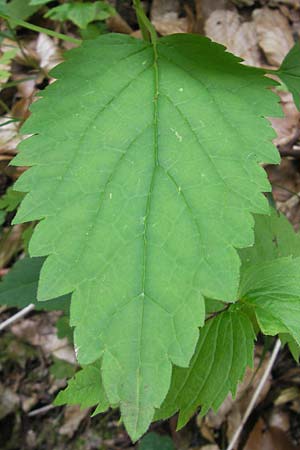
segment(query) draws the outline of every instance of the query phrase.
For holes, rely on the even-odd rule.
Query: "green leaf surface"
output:
[[[102,1],[98,1],[94,2],[87,2],[83,3],[79,2],[62,4],[56,7],[50,9],[45,16],[54,20],[64,21],[69,20],[71,21],[81,29],[85,29],[89,23],[99,20],[99,21],[104,20],[110,17],[115,14],[115,10],[111,6],[106,3]]]
[[[36,309],[41,310],[61,310],[68,312],[69,310],[70,296],[64,296],[50,300],[49,302],[37,302],[37,292],[39,276],[42,265],[44,261],[44,258],[25,258],[18,261],[0,283],[0,304],[22,308],[30,304],[34,304]]]
[[[79,404],[83,408],[93,407],[98,404],[98,406],[94,414],[105,411],[110,406],[103,390],[101,380],[100,363],[97,362],[92,365],[87,366],[80,370],[68,383],[68,387],[59,393],[54,402],[55,405],[62,405],[66,403],[73,405]]]
[[[276,335],[280,333],[289,333],[299,346],[300,344],[300,285],[299,281],[300,277],[300,257],[296,258],[287,257],[285,258],[280,258],[274,261],[258,264],[249,268],[242,275],[240,290],[240,296],[247,304],[253,307],[260,327],[263,333],[267,335]]]
[[[294,356],[297,354],[296,347],[299,343],[300,335],[299,329],[300,317],[300,238],[299,234],[294,232],[293,227],[284,216],[272,209],[271,216],[257,216],[255,230],[255,245],[251,248],[242,250],[240,254],[243,262],[241,272],[241,279],[239,293],[239,297],[243,299],[253,307],[258,322],[263,333],[270,335],[289,333],[285,340],[291,343],[290,348]]]
[[[51,3],[49,2],[53,0],[30,0],[30,3],[28,4],[36,6],[37,5],[43,5],[49,3]]]
[[[0,198],[0,210],[4,210],[8,212],[12,212],[13,211],[17,208],[24,197],[24,193],[15,191],[11,188],[8,188],[8,189],[4,195]]]
[[[176,368],[173,373],[171,388],[161,408],[157,413],[156,418],[167,418],[179,411],[178,428],[183,427],[195,411],[197,407],[201,405],[201,415],[205,415],[210,408],[217,410],[229,392],[235,395],[238,382],[242,380],[247,365],[252,367],[255,336],[251,322],[248,317],[238,305],[233,305],[230,309],[207,321],[205,326],[201,329],[196,351],[188,369]]]
[[[5,1],[5,0],[0,2],[0,10],[9,17],[18,19],[25,20],[35,13],[37,11],[38,7],[31,4],[30,5],[30,0],[17,0]]]
[[[286,334],[282,333],[284,334],[280,334],[280,339],[283,345],[287,344],[290,351],[293,357],[297,363],[299,363],[300,353],[300,347],[290,334]]]
[[[257,215],[255,218],[255,245],[251,247],[243,249],[239,252],[242,262],[242,271],[251,266],[276,259],[282,257],[294,256],[295,257],[300,256],[300,239],[299,234],[295,232],[292,225],[284,215],[280,214],[273,208],[271,208],[271,215]]]
[[[53,75],[60,79],[43,92],[43,99],[32,105],[32,115],[23,128],[24,133],[36,135],[23,143],[14,164],[32,166],[18,181],[15,188],[29,193],[23,201],[14,223],[43,219],[35,229],[30,245],[31,256],[48,256],[41,273],[38,298],[44,300],[72,292],[71,325],[75,326],[75,339],[80,364],[91,363],[101,357],[104,388],[111,404],[119,404],[125,424],[134,441],[145,431],[166,395],[170,384],[172,365],[187,367],[194,352],[205,313],[203,296],[230,302],[237,298],[240,261],[236,249],[253,244],[253,213],[268,213],[268,204],[261,192],[270,189],[265,172],[258,163],[280,161],[277,151],[271,143],[274,134],[264,116],[274,116],[279,112],[276,97],[267,87],[274,82],[263,76],[262,71],[242,65],[221,46],[199,36],[175,35],[160,39],[156,46],[127,36],[110,34],[84,43],[82,47],[69,52],[66,63],[55,69]]]
[[[169,436],[162,436],[156,433],[152,432],[144,436],[139,444],[138,449],[139,450],[175,450],[174,444],[173,443]]]
[[[282,63],[281,67],[276,72],[280,78],[286,85],[288,89],[292,94],[296,105],[299,110],[300,108],[300,42],[298,41],[290,51],[287,55]]]

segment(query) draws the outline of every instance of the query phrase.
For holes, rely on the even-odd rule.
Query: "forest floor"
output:
[[[195,415],[183,430],[176,432],[176,417],[164,423],[158,422],[152,425],[152,431],[170,438],[157,445],[150,440],[148,444],[134,447],[119,421],[118,411],[113,411],[91,418],[89,409],[81,411],[77,406],[53,407],[52,402],[58,390],[66,385],[66,378],[73,375],[77,369],[73,351],[67,337],[61,337],[62,320],[58,322],[61,313],[33,311],[1,333],[0,338],[0,450],[60,450],[64,449],[101,450],[139,449],[150,450],[223,450],[242,421],[243,415],[268,364],[275,339],[264,340],[259,338],[256,346],[255,369],[248,371],[235,399],[228,397],[217,414],[210,412],[203,418]],[[142,2],[160,36],[184,31],[204,34],[224,45],[235,54],[242,57],[249,65],[277,68],[300,34],[300,0],[182,0],[155,0]],[[14,26],[3,20],[1,24],[0,87],[0,196],[4,195],[24,170],[9,165],[21,140],[20,127],[29,115],[29,107],[39,92],[53,81],[48,72],[63,59],[62,52],[74,45],[45,35]],[[285,347],[280,352],[253,411],[242,432],[238,450],[300,450],[300,369]],[[300,116],[289,93],[277,91],[284,113],[284,118],[269,118],[278,134],[275,142],[282,156],[281,166],[266,166],[273,189],[273,196],[278,209],[283,212],[298,230],[300,226]],[[5,275],[16,260],[22,256],[33,225],[10,225],[15,211],[14,198],[0,202],[0,207],[7,210],[0,236],[0,276]],[[69,21],[59,22],[44,18],[44,13],[51,7],[63,2],[52,1],[49,5],[29,10],[29,0],[13,0],[10,4],[22,9],[19,14],[29,22],[80,38],[81,30]],[[121,32],[141,37],[130,1],[109,1],[119,13],[97,26],[103,32]],[[15,313],[17,309],[0,306],[0,322]]]

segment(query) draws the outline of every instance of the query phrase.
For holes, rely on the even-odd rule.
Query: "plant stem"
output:
[[[10,17],[2,13],[0,13],[0,18],[2,18],[9,21],[14,24],[39,33],[43,33],[56,38],[70,42],[74,43],[79,45],[81,42],[81,40],[59,33],[49,29],[38,26],[22,20],[15,18]]]
[[[133,4],[136,12],[138,23],[144,40],[150,42],[150,41],[155,45],[157,40],[157,36],[156,31],[154,27],[146,15],[142,6],[140,0],[133,0]]]

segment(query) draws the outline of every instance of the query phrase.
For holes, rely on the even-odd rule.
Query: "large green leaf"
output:
[[[167,418],[179,410],[178,428],[184,426],[199,405],[201,405],[201,414],[205,415],[210,408],[217,409],[230,391],[235,394],[238,382],[242,380],[247,365],[252,366],[253,360],[254,340],[255,336],[251,322],[248,317],[238,305],[233,305],[230,309],[207,321],[200,333],[197,349],[188,369],[176,368],[173,373],[171,388],[161,408],[157,413],[157,418]]]
[[[72,292],[71,323],[76,327],[75,340],[79,362],[89,364],[102,356],[103,384],[111,405],[119,403],[125,424],[133,439],[137,439],[146,429],[166,395],[170,384],[172,365],[187,367],[194,352],[198,337],[198,328],[204,321],[204,296],[232,302],[237,296],[240,262],[236,249],[253,244],[253,213],[268,212],[267,202],[261,192],[270,188],[260,162],[276,163],[280,159],[271,141],[274,135],[264,116],[275,116],[278,110],[275,95],[266,88],[273,82],[264,77],[262,71],[241,65],[239,60],[205,38],[191,35],[175,35],[159,40],[157,46],[128,37],[110,34],[85,43],[68,54],[66,63],[53,72],[60,79],[43,92],[43,99],[32,105],[33,114],[26,123],[23,132],[36,135],[20,145],[22,150],[14,164],[33,166],[17,182],[16,189],[28,192],[14,223],[43,219],[36,228],[30,243],[31,256],[48,256],[41,273],[38,298],[44,300]]]
[[[51,310],[61,310],[69,312],[70,296],[61,296],[63,297],[53,299],[47,302],[37,302],[37,296],[38,282],[41,268],[45,258],[25,258],[18,261],[0,283],[0,304],[2,305],[13,306],[21,308],[25,307],[30,304],[34,304],[36,309]]]

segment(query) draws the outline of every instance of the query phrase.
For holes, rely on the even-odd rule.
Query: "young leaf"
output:
[[[300,353],[300,347],[297,343],[292,337],[291,335],[283,333],[284,334],[280,334],[280,339],[283,345],[287,344],[292,355],[296,362],[299,363]]]
[[[265,173],[258,163],[280,161],[277,152],[271,141],[275,134],[262,116],[275,116],[277,111],[276,97],[266,88],[273,82],[263,76],[262,72],[239,64],[240,60],[225,52],[223,47],[199,36],[189,35],[168,36],[151,45],[127,36],[110,34],[88,42],[70,52],[66,63],[53,72],[60,80],[43,92],[43,99],[31,106],[33,113],[23,128],[24,132],[36,135],[20,145],[22,149],[14,164],[33,166],[17,182],[16,189],[29,193],[23,201],[14,223],[43,219],[35,229],[30,245],[31,256],[48,256],[41,273],[38,298],[44,300],[72,292],[71,324],[75,326],[75,339],[80,364],[89,364],[102,356],[103,384],[111,405],[119,403],[126,427],[135,441],[146,429],[169,389],[172,363],[186,368],[197,344],[199,326],[204,322],[204,296],[233,302],[237,294],[240,262],[236,249],[253,244],[253,213],[268,212],[267,200],[260,193],[270,189]]]
[[[291,224],[284,215],[279,214],[276,210],[272,208],[270,216],[264,215],[257,215],[255,218],[255,245],[251,247],[240,250],[239,252],[242,262],[242,270],[246,270],[248,267],[252,267],[263,262],[272,261],[278,258],[292,256],[296,257],[300,255],[300,241],[299,234],[295,233]]]
[[[253,307],[260,327],[263,333],[267,335],[276,335],[280,333],[289,333],[299,346],[300,344],[300,285],[299,281],[300,277],[300,258],[285,257],[266,263],[257,264],[245,271],[242,275],[240,290],[240,296],[247,304]]]
[[[44,261],[44,258],[25,258],[18,261],[0,283],[0,304],[22,308],[32,303],[35,305],[36,309],[49,310],[61,310],[68,312],[69,310],[70,296],[65,296],[53,299],[48,302],[37,302],[37,292],[39,276],[42,265]]]
[[[25,20],[36,12],[38,8],[37,6],[31,4],[29,0],[12,0],[10,1],[6,0],[2,0],[0,6],[0,10],[5,14],[11,18],[15,18],[23,20]]]
[[[255,245],[251,248],[240,251],[242,261],[241,280],[239,292],[239,297],[243,299],[253,307],[258,322],[263,332],[270,335],[288,333],[285,340],[289,342],[293,355],[297,353],[295,349],[300,341],[299,323],[300,319],[300,288],[299,284],[300,270],[300,239],[299,234],[295,233],[292,226],[285,217],[273,210],[270,217],[257,216],[255,230]]]
[[[18,206],[24,197],[24,193],[16,191],[11,188],[9,188],[6,192],[0,199],[0,210],[4,210],[8,212],[11,212],[15,210]]]
[[[83,408],[91,407],[97,405],[98,405],[94,414],[102,412],[109,408],[109,404],[102,387],[101,380],[100,363],[97,362],[92,365],[87,366],[80,370],[68,383],[68,387],[59,393],[54,402],[55,405],[62,405],[66,403],[73,405],[79,404]]]
[[[300,108],[300,42],[297,42],[287,55],[282,63],[281,67],[276,72],[280,78],[286,85],[288,89],[292,94],[296,105],[299,110]]]
[[[102,1],[97,1],[95,2],[91,2],[81,3],[79,2],[63,4],[53,8],[51,8],[45,16],[54,20],[64,21],[69,20],[71,21],[80,28],[85,29],[89,23],[99,20],[104,20],[110,17],[116,13],[113,7]]]
[[[238,305],[234,305],[224,312],[206,322],[205,326],[201,329],[196,351],[188,369],[174,368],[171,387],[166,399],[157,414],[156,418],[167,418],[179,410],[178,428],[183,427],[200,404],[201,406],[201,415],[205,415],[210,408],[217,409],[230,391],[235,395],[238,382],[242,380],[247,365],[252,367],[255,336],[251,322],[248,317]]]

